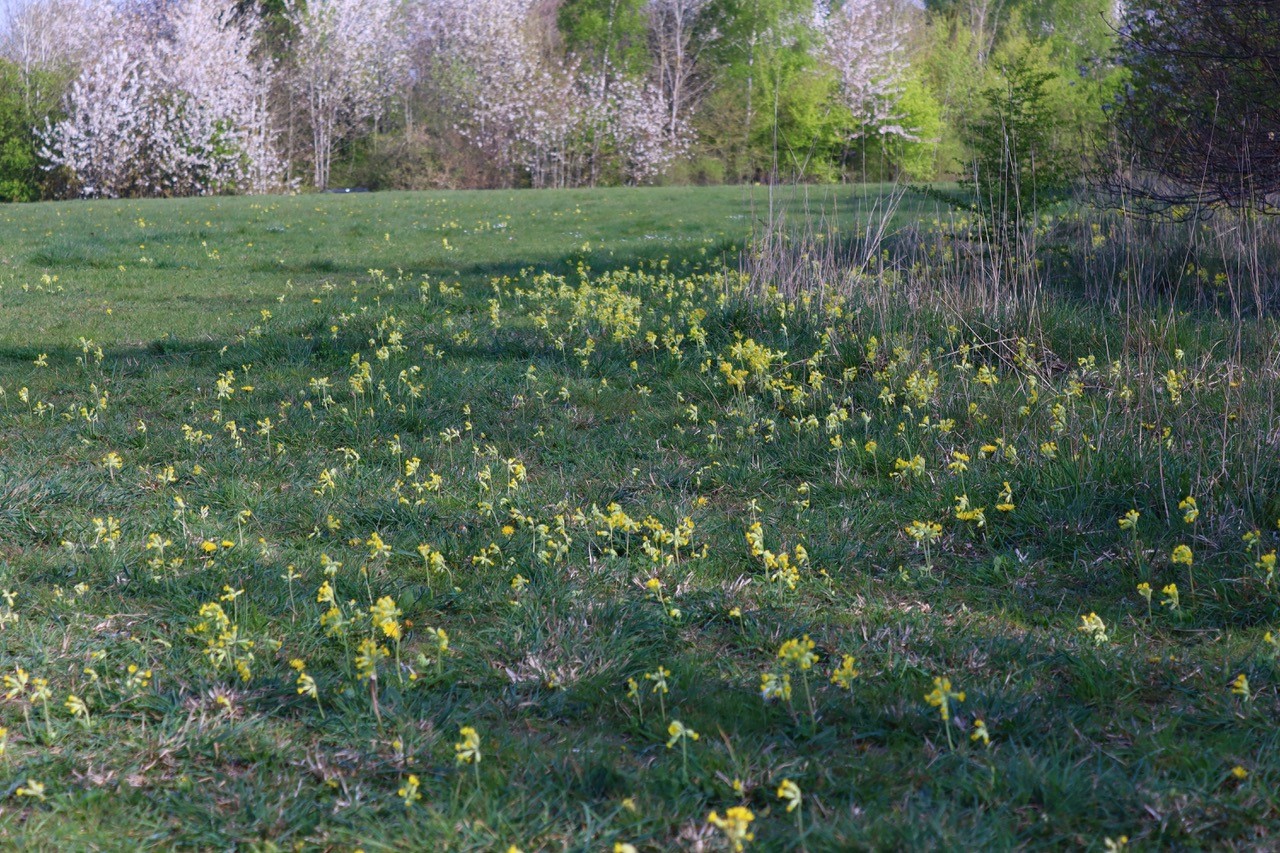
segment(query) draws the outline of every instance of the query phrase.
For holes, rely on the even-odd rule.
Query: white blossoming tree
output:
[[[119,14],[110,29],[117,37],[88,58],[65,98],[65,117],[44,130],[42,155],[53,165],[71,173],[85,196],[188,195],[230,191],[264,192],[280,187],[283,182],[286,164],[277,153],[266,101],[268,69],[252,57],[257,21],[252,15],[237,14],[228,0],[185,0],[159,19]]]
[[[357,130],[380,118],[391,96],[402,86],[408,66],[404,8],[394,0],[314,0],[291,7],[290,18],[295,31],[292,88],[303,103],[311,136],[313,179],[316,188],[327,187],[335,148]]]
[[[134,194],[149,194],[150,185],[145,154],[148,134],[152,125],[150,107],[156,99],[154,84],[141,59],[133,55],[121,44],[105,50],[89,64],[74,82],[66,98],[66,118],[46,130],[44,156],[53,165],[63,167],[75,176],[83,195],[113,197]]]
[[[836,73],[843,102],[855,118],[857,136],[895,136],[910,140],[917,139],[913,129],[904,125],[900,107],[907,64],[905,49],[905,29],[900,16],[890,0],[844,0],[836,10],[820,10],[823,39],[823,57]]]
[[[463,133],[509,171],[524,173],[535,187],[593,184],[606,172],[633,183],[652,179],[685,150],[690,134],[682,118],[673,124],[669,104],[659,87],[615,75],[609,67],[590,72],[575,58],[559,54],[538,0],[435,0],[430,47],[436,54],[436,67],[451,90]]]
[[[236,13],[234,4],[225,0],[186,0],[169,22],[170,39],[158,41],[157,52],[164,88],[179,106],[176,117],[183,152],[174,157],[186,167],[178,172],[189,184],[181,190],[192,194],[230,186],[258,194],[281,187],[288,166],[275,145],[275,133],[267,102],[272,63],[255,59],[254,50],[259,21],[253,14]]]

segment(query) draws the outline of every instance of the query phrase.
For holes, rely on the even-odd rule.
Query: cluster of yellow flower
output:
[[[944,348],[882,333],[860,337],[841,324],[849,303],[834,293],[819,307],[765,293],[762,309],[784,343],[712,326],[715,317],[747,294],[748,283],[735,274],[626,270],[594,275],[584,269],[575,277],[527,273],[493,281],[493,296],[482,311],[467,311],[458,286],[420,281],[416,295],[440,323],[430,336],[388,307],[329,300],[329,321],[305,335],[340,352],[339,368],[275,390],[262,367],[223,359],[181,409],[186,423],[166,425],[140,406],[129,416],[131,444],[105,432],[123,403],[109,392],[101,347],[84,339],[75,388],[23,386],[11,417],[63,418],[92,450],[84,465],[104,488],[131,489],[163,508],[159,518],[104,507],[68,526],[65,554],[135,583],[209,582],[186,615],[181,639],[227,708],[231,685],[262,688],[283,672],[288,700],[324,717],[355,702],[381,722],[398,694],[440,684],[486,636],[448,621],[477,587],[498,589],[501,615],[542,620],[539,597],[552,582],[585,577],[664,615],[662,629],[679,638],[701,629],[700,569],[717,559],[741,577],[721,584],[733,597],[706,622],[729,615],[745,637],[743,612],[761,600],[785,609],[847,570],[812,522],[828,494],[859,477],[913,509],[887,518],[885,550],[922,554],[925,581],[949,571],[966,551],[1025,532],[1048,491],[1046,472],[1067,476],[1087,468],[1106,446],[1124,445],[1140,465],[1166,458],[1182,438],[1178,417],[1224,379],[1178,358],[1174,367],[1087,358],[1051,371],[1038,344],[1022,337],[988,344],[948,329]],[[609,481],[598,504],[564,487],[543,453],[542,439],[562,421],[592,426],[583,397],[618,392],[618,413],[651,403],[663,372],[674,368],[695,377],[702,391],[670,389],[670,400],[649,410],[662,426],[653,444],[676,441],[692,487],[664,505],[635,508],[631,495],[659,478],[639,467]],[[1143,513],[1131,508],[1118,521],[1138,586],[1150,623],[1196,613],[1197,562],[1241,558],[1215,552],[1206,524],[1218,518],[1208,489],[1156,514],[1185,541],[1150,550],[1140,541]],[[815,627],[783,640],[759,676],[759,697],[817,725],[820,699],[835,701],[873,678],[872,661],[834,650],[848,644]],[[431,401],[439,365],[490,335],[519,332],[559,359],[516,366],[515,395],[496,416],[478,399],[450,409]],[[46,681],[19,666],[4,678],[5,699],[41,716],[51,740],[55,713],[89,728],[108,680],[123,698],[111,707],[120,715],[152,683],[152,659],[121,661],[119,678],[87,666],[87,680]],[[683,778],[714,739],[701,740],[671,669],[650,659],[627,680],[626,697],[642,723],[655,698],[668,749],[680,749]],[[299,470],[302,486],[283,498],[311,503],[287,524],[272,524],[240,489],[217,489],[245,470]],[[953,727],[988,748],[1001,719],[956,719],[967,695],[942,674],[923,695],[954,749]],[[711,503],[734,485],[727,471],[760,470],[769,448],[802,457],[806,479]],[[1271,595],[1278,560],[1271,535],[1252,530],[1244,536],[1247,572]],[[753,841],[755,814],[742,802],[710,813],[708,823],[736,851]],[[1111,655],[1126,622],[1091,611],[1073,614],[1081,640]],[[453,744],[456,766],[480,779],[481,737],[469,724]],[[774,778],[778,797],[803,828],[805,801],[798,781]],[[543,687],[560,689],[575,679],[571,668],[538,662]],[[408,772],[396,793],[407,809],[422,801],[423,780]],[[503,421],[514,413],[537,421],[522,447]],[[1241,703],[1253,701],[1259,688],[1240,672],[1228,687]],[[160,460],[138,449],[168,434],[177,450]],[[811,339],[789,334],[798,311],[823,329]],[[19,621],[13,592],[4,592],[0,630]],[[378,291],[392,293],[403,281],[370,271]],[[15,793],[43,800],[46,788],[33,779]],[[501,741],[489,741],[490,763],[502,762]],[[33,363],[43,377],[54,369],[43,353]],[[494,661],[510,650],[484,647]],[[280,578],[280,595],[262,587]]]

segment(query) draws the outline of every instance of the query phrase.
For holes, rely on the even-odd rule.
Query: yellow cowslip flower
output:
[[[1244,701],[1249,701],[1252,697],[1250,685],[1247,677],[1244,673],[1240,673],[1232,680],[1230,687],[1231,693],[1243,697]]]
[[[919,455],[915,455],[909,460],[905,460],[901,458],[896,458],[894,464],[895,472],[890,476],[897,479],[902,479],[922,476],[925,472],[925,461],[923,457]]]
[[[633,844],[622,842],[616,842],[613,848],[613,853],[638,853],[637,849]]]
[[[716,811],[712,811],[708,817],[708,822],[722,832],[736,853],[743,851],[746,843],[754,840],[754,835],[750,830],[750,824],[755,818],[753,813],[745,807],[735,806],[726,810],[725,814],[722,818]]]
[[[1088,613],[1090,614],[1081,616],[1081,625],[1076,629],[1089,634],[1097,645],[1105,644],[1108,640],[1107,630],[1104,621],[1093,612]]]
[[[818,656],[812,652],[816,645],[806,633],[801,640],[791,639],[784,642],[778,651],[777,656],[788,667],[795,666],[804,671],[811,669],[814,663],[818,660]]]
[[[29,683],[29,674],[20,666],[16,666],[14,675],[5,675],[3,678],[3,686],[6,690],[5,698],[12,699],[26,692],[27,687]]]
[[[763,529],[761,523],[757,521],[752,523],[745,535],[745,538],[749,546],[752,556],[759,557],[765,553],[765,549],[763,543]]]
[[[1280,658],[1280,635],[1275,634],[1271,631],[1266,631],[1263,638],[1264,642],[1271,647],[1271,655],[1274,660]]]
[[[1261,555],[1255,563],[1256,568],[1265,573],[1265,583],[1269,586],[1273,580],[1277,563],[1277,554],[1276,550],[1272,550],[1271,552]]]
[[[454,744],[456,764],[478,764],[482,758],[480,747],[480,738],[475,728],[470,726],[462,726],[459,731],[460,741]]]
[[[417,548],[417,552],[422,558],[422,563],[430,573],[439,573],[448,569],[448,565],[444,561],[444,555],[424,542]]]
[[[417,776],[410,773],[404,785],[398,789],[397,794],[404,802],[405,808],[410,808],[413,804],[421,799],[420,789],[420,782]]]
[[[392,550],[390,546],[384,542],[380,535],[376,532],[372,532],[364,544],[370,549],[370,554],[369,559],[374,560],[380,558],[389,556]]]
[[[692,729],[685,726],[680,720],[672,720],[667,729],[669,737],[666,745],[669,749],[674,747],[676,743],[682,740],[689,740],[696,741],[700,739],[699,733]]]
[[[389,655],[388,651],[371,638],[364,638],[358,645],[355,660],[355,665],[358,677],[361,681],[376,679],[378,662]]]
[[[800,787],[793,781],[789,779],[784,779],[780,784],[777,790],[777,797],[787,802],[786,811],[789,813],[794,811],[802,805],[803,796]]]
[[[1165,597],[1161,602],[1161,606],[1165,606],[1170,608],[1170,610],[1178,610],[1180,606],[1179,592],[1176,583],[1171,583],[1162,588],[1161,592]]]
[[[973,722],[973,731],[970,736],[971,741],[980,742],[986,747],[990,747],[990,736],[988,728],[984,720],[978,719]]]
[[[778,675],[774,673],[766,673],[761,676],[761,684],[760,691],[763,699],[766,703],[772,699],[779,699],[790,702],[792,692],[789,673]]]
[[[333,604],[320,618],[321,627],[324,629],[327,636],[342,636],[345,632],[348,624],[339,608]]]
[[[1191,550],[1186,544],[1180,544],[1173,549],[1170,560],[1174,564],[1179,564],[1191,566],[1193,562],[1193,555]]]
[[[89,709],[87,703],[81,698],[71,693],[64,704],[69,712],[76,718],[87,719],[89,716]]]
[[[1231,775],[1236,779],[1241,781],[1247,778],[1249,774],[1247,770],[1239,765],[1232,768]]]
[[[369,610],[372,621],[386,636],[395,640],[400,640],[402,631],[400,620],[402,613],[391,596],[383,596]]]
[[[304,671],[299,671],[298,677],[296,682],[298,694],[307,696],[318,701],[318,688],[314,678]]]
[[[15,790],[15,795],[20,796],[31,797],[42,801],[46,801],[45,786],[41,783],[33,779],[28,779],[26,785],[19,787]]]
[[[1138,584],[1136,589],[1141,596],[1147,601],[1148,605],[1150,604],[1152,596],[1152,588],[1149,583],[1143,582]]]
[[[126,686],[132,691],[136,691],[148,687],[152,676],[152,669],[141,670],[136,664],[130,664],[126,669],[127,676],[126,681]]]
[[[917,544],[924,543],[932,543],[938,540],[942,534],[942,527],[939,523],[915,520],[903,529]]]
[[[843,689],[851,689],[853,680],[859,675],[859,671],[855,667],[855,658],[851,655],[844,655],[840,666],[835,669],[831,675],[830,682],[838,686]]]
[[[1138,522],[1141,514],[1135,509],[1130,509],[1119,520],[1119,529],[1132,531],[1136,530]]]
[[[317,593],[316,603],[327,603],[336,606],[334,591],[328,580],[325,580],[322,584]]]
[[[31,683],[31,702],[44,702],[52,697],[52,692],[49,687],[47,679],[37,677],[33,677]]]
[[[954,513],[957,520],[973,522],[979,527],[984,527],[986,523],[984,507],[972,507],[966,493],[956,497],[956,507]]]
[[[1178,508],[1182,510],[1184,523],[1189,524],[1193,524],[1199,516],[1199,510],[1197,506],[1195,498],[1189,495],[1178,504]]]
[[[653,672],[644,674],[644,679],[654,682],[652,692],[656,694],[667,694],[669,691],[666,679],[671,675],[671,672],[661,665]]]
[[[929,704],[939,709],[940,716],[944,723],[950,719],[951,715],[950,705],[952,701],[962,702],[966,699],[963,691],[957,692],[952,689],[952,683],[948,677],[934,677],[934,689],[928,693],[924,697]]]
[[[999,502],[995,507],[998,511],[1005,512],[1010,512],[1015,509],[1015,505],[1013,501],[1012,490],[1008,481],[1004,481],[1002,490],[999,495]]]

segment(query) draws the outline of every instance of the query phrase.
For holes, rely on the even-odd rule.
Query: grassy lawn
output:
[[[1275,557],[1280,508],[1277,324],[1253,321],[1230,348],[1224,322],[1165,309],[1121,314],[1062,297],[1046,299],[1035,315],[977,316],[886,275],[819,302],[749,295],[728,261],[768,211],[766,189],[714,188],[349,195],[7,206],[0,216],[0,518],[0,845],[38,849],[614,850],[729,850],[737,828],[760,850],[1085,848],[1272,847],[1277,814],[1278,603]],[[785,191],[778,203],[795,222],[817,210],[856,228],[859,190]],[[907,196],[898,218],[935,218],[932,202]],[[778,795],[784,780],[799,786],[799,805]]]
[[[444,277],[487,289],[490,277],[517,274],[523,268],[567,272],[583,261],[598,269],[663,259],[684,261],[720,259],[770,216],[769,190],[761,186],[678,189],[397,193],[177,200],[164,203],[116,201],[0,207],[4,240],[0,247],[0,345],[15,347],[75,347],[81,335],[103,344],[148,344],[162,338],[219,341],[240,333],[261,309],[292,308],[290,295],[309,294],[318,284],[366,282],[369,269]],[[821,188],[778,190],[774,214],[801,221],[808,213],[849,217],[875,201],[875,186],[840,190]],[[898,210],[902,218],[937,214],[932,201],[909,196]],[[40,295],[51,290],[43,275],[57,277],[53,300]]]

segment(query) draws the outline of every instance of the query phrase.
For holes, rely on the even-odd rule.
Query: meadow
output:
[[[187,199],[8,206],[0,214],[0,846],[31,849],[446,850],[699,850],[1271,848],[1277,823],[1280,592],[1275,574],[1280,505],[1280,326],[1156,299],[1124,307],[1053,291],[994,311],[916,270],[869,263],[828,287],[791,292],[744,273],[738,255],[769,210],[761,187]],[[832,240],[862,228],[856,189],[782,192],[778,205],[799,221],[820,211]],[[927,198],[907,194],[894,225],[942,217]]]

